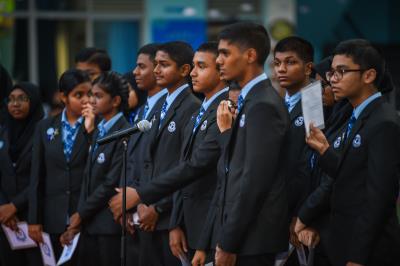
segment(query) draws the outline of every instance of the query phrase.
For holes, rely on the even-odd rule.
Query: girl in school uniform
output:
[[[119,130],[127,128],[130,126],[124,116],[128,106],[128,98],[129,90],[127,82],[118,74],[114,72],[104,72],[93,84],[94,112],[102,119],[93,134],[91,149],[86,168],[81,194],[77,211],[71,218],[71,223],[68,229],[60,239],[61,243],[65,244],[70,242],[73,235],[80,231],[79,265],[117,266],[120,265],[120,248],[121,226],[114,221],[113,216],[108,206],[108,202],[116,193],[115,188],[119,186],[123,163],[123,151],[122,142],[117,140],[103,145],[98,145],[95,141]]]
[[[36,125],[43,117],[43,111],[41,103],[39,90],[36,85],[26,82],[22,82],[11,88],[5,102],[6,106],[5,121],[3,125],[0,129],[0,156],[1,160],[0,169],[0,223],[12,229],[17,230],[17,221],[26,221],[28,208],[28,199],[27,190],[29,183],[32,153],[32,138]],[[5,265],[21,266],[32,265],[37,265],[41,262],[40,255],[37,249],[28,249],[12,251],[3,231],[0,228],[0,261]]]
[[[88,103],[92,87],[88,74],[80,70],[73,69],[65,72],[60,78],[59,85],[62,100],[65,106],[61,114],[45,119],[38,124],[34,137],[31,178],[29,196],[29,237],[38,242],[42,242],[42,232],[49,232],[56,259],[60,256],[62,249],[59,238],[70,223],[69,217],[76,212],[81,188],[84,170],[89,148],[89,135],[94,129],[95,116],[93,112],[93,107]],[[76,265],[74,259],[67,265]]]

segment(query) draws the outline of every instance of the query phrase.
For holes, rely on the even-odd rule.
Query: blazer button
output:
[[[67,195],[70,195],[70,191],[68,189],[66,192]]]

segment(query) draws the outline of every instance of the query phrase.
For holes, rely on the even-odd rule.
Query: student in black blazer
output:
[[[70,225],[67,231],[62,235],[60,239],[63,244],[70,242],[71,236],[81,229],[82,234],[80,240],[79,265],[120,265],[120,243],[121,227],[114,222],[111,211],[107,208],[107,203],[111,197],[115,194],[114,188],[119,184],[122,171],[122,161],[123,151],[122,142],[116,141],[99,146],[96,142],[97,139],[104,137],[113,132],[119,130],[129,127],[129,124],[122,113],[127,110],[128,106],[127,102],[129,90],[127,82],[118,74],[114,72],[104,72],[94,83],[92,91],[94,99],[94,112],[102,118],[93,135],[90,154],[87,162],[77,212],[72,215]]]
[[[6,103],[7,109],[5,124],[0,129],[0,157],[3,161],[0,165],[0,223],[14,229],[18,221],[26,221],[28,212],[28,189],[32,159],[32,137],[37,124],[44,116],[40,98],[40,93],[38,87],[33,84],[26,82],[21,82],[13,87],[9,92]],[[17,266],[34,265],[40,265],[41,261],[40,255],[37,249],[12,251],[2,229],[0,231],[0,260],[3,265],[13,265]]]
[[[274,58],[273,65],[280,87],[286,90],[285,102],[289,112],[290,120],[290,129],[287,153],[285,164],[288,170],[287,175],[289,202],[290,230],[290,242],[296,246],[300,245],[294,232],[293,228],[296,220],[298,208],[305,199],[307,190],[310,182],[310,174],[307,167],[308,159],[304,154],[308,152],[307,146],[305,142],[305,135],[304,120],[302,112],[301,99],[301,89],[305,87],[311,83],[310,76],[312,72],[313,58],[313,47],[308,41],[296,36],[292,36],[280,40],[276,45],[274,51]],[[294,259],[293,263],[289,260],[286,264],[297,265],[297,259],[293,255]]]
[[[65,107],[64,111],[58,116],[45,119],[38,124],[34,137],[31,176],[29,188],[29,236],[37,242],[42,242],[42,231],[49,233],[51,238],[56,258],[61,254],[62,248],[59,242],[59,238],[70,222],[69,217],[76,212],[83,176],[84,169],[89,147],[88,134],[94,130],[94,115],[89,101],[91,86],[89,77],[85,72],[78,70],[68,70],[60,78],[59,87]],[[70,263],[74,265],[75,261]]]
[[[157,44],[147,44],[139,49],[137,56],[137,63],[133,73],[139,90],[144,91],[148,96],[145,103],[140,108],[135,118],[135,123],[145,119],[145,120],[152,121],[156,114],[160,112],[162,104],[164,103],[167,92],[166,90],[157,85],[154,73],[155,61],[154,61],[159,45]],[[143,151],[147,146],[149,133],[137,132],[130,137],[128,145],[127,183],[129,186],[136,187],[140,182],[140,166],[143,161]],[[139,253],[144,251],[145,245],[140,245],[142,237],[147,238],[150,233],[139,230],[137,230],[135,234],[127,239],[127,265],[139,265]],[[136,211],[135,208],[132,212]],[[123,185],[121,182],[121,188]]]
[[[241,93],[238,99],[238,111],[233,115],[229,109],[228,104],[225,100],[220,104],[217,115],[219,128],[221,132],[221,140],[224,146],[223,153],[223,163],[219,164],[218,172],[222,181],[217,191],[217,207],[214,217],[210,217],[209,222],[214,224],[211,245],[216,247],[215,265],[275,265],[275,254],[287,250],[288,231],[287,198],[285,182],[284,159],[284,154],[289,128],[289,120],[288,113],[281,98],[271,84],[263,70],[263,65],[267,57],[270,46],[270,40],[267,32],[263,26],[248,22],[241,22],[226,27],[219,35],[219,55],[217,59],[223,80],[236,80],[241,88]]]
[[[167,170],[177,165],[179,158],[183,137],[183,133],[184,127],[191,118],[192,113],[199,108],[200,103],[191,91],[191,89],[187,83],[189,78],[193,56],[193,49],[186,43],[177,41],[166,43],[160,46],[155,58],[156,64],[154,71],[158,85],[168,89],[168,94],[162,106],[161,110],[153,121],[151,129],[149,133],[149,142],[143,154],[144,161],[140,166],[140,185],[144,184],[157,177]],[[138,205],[138,210],[140,225],[141,229],[145,231],[153,231],[150,246],[150,254],[141,254],[141,258],[148,258],[144,265],[157,265],[158,262],[162,265],[176,265],[180,264],[179,260],[174,257],[169,248],[169,240],[170,218],[172,206],[172,195],[161,200],[150,206],[142,204]]]
[[[400,247],[400,229],[396,211],[396,200],[399,191],[400,145],[400,129],[399,118],[394,108],[384,101],[379,90],[385,67],[385,62],[376,50],[368,41],[357,39],[342,42],[336,47],[332,64],[332,70],[327,73],[328,80],[331,82],[334,93],[340,97],[347,98],[354,108],[353,113],[343,130],[341,138],[337,140],[336,145],[343,145],[342,153],[336,153],[321,131],[313,127],[310,136],[307,140],[308,144],[321,155],[319,163],[322,169],[334,179],[333,189],[331,195],[331,205],[329,248],[330,258],[334,265],[397,265],[400,260],[398,251]],[[300,231],[305,225],[299,220],[295,231]]]
[[[190,247],[189,254],[184,255],[191,257],[194,250],[198,248],[197,243],[205,221],[217,180],[216,163],[220,155],[220,150],[217,138],[219,132],[216,122],[216,110],[220,101],[227,98],[227,90],[222,88],[226,85],[219,77],[219,73],[215,61],[217,54],[217,43],[203,43],[198,49],[193,59],[194,67],[191,74],[194,91],[198,93],[204,93],[206,99],[199,111],[195,112],[184,130],[183,145],[181,150],[180,163],[175,167],[148,183],[134,189],[128,188],[128,207],[131,208],[138,203],[138,192],[143,203],[150,205],[155,202],[190,183],[192,183],[181,190],[181,196],[175,199],[171,219],[171,223],[179,226],[170,231],[170,246],[173,254],[177,257],[182,256]],[[116,218],[120,217],[122,199],[121,194],[114,196],[110,204]]]

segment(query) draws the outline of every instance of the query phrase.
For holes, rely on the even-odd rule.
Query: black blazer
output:
[[[34,137],[29,198],[29,224],[42,224],[45,232],[56,234],[64,232],[66,227],[67,218],[76,212],[83,178],[83,174],[88,154],[89,144],[89,137],[85,132],[83,123],[78,131],[72,152],[71,160],[68,164],[63,151],[61,117],[61,113],[60,115],[43,120],[38,123]],[[47,133],[48,128],[52,128],[57,132],[52,140]]]
[[[330,147],[320,159],[321,168],[335,180],[331,196],[331,209],[329,249],[331,259],[335,265],[344,265],[348,260],[365,265],[397,265],[400,260],[399,256],[400,244],[400,229],[396,211],[396,201],[399,191],[400,161],[400,125],[399,118],[392,106],[380,99],[376,99],[365,108],[355,123],[347,141],[343,143],[343,151],[339,153],[335,152],[334,147]]]
[[[128,145],[128,157],[127,180],[127,184],[132,187],[136,187],[140,185],[141,167],[139,166],[143,164],[143,155],[146,148],[148,144],[148,132],[137,132],[130,137]],[[157,114],[159,113],[167,95],[168,94],[161,96],[150,111],[147,117],[150,122],[154,121]],[[138,117],[143,117],[144,108],[144,104],[139,111]]]
[[[272,86],[269,79],[256,84],[247,95],[243,106],[234,123],[233,128],[222,133],[220,142],[223,147],[223,160],[218,165],[219,183],[216,190],[217,204],[216,208],[212,208],[205,227],[213,231],[211,242],[213,248],[217,243],[223,250],[241,255],[252,255],[268,253],[274,253],[286,250],[288,243],[288,206],[286,190],[284,166],[284,154],[289,128],[289,120],[288,113],[281,98]],[[214,222],[213,227],[209,224]]]
[[[77,210],[80,215],[83,222],[84,230],[90,234],[121,234],[121,227],[113,220],[113,216],[108,206],[108,202],[116,193],[115,189],[119,184],[122,171],[123,161],[123,144],[119,141],[114,141],[91,150],[85,170],[84,180],[79,201],[78,210]],[[131,125],[126,120],[124,116],[121,116],[110,129],[105,136],[115,131],[127,128]],[[96,129],[93,135],[93,144],[97,140],[98,129]]]
[[[203,228],[210,205],[216,186],[217,179],[216,166],[218,160],[221,152],[217,139],[219,131],[216,121],[216,113],[219,103],[223,100],[227,98],[227,93],[221,93],[211,104],[207,109],[194,133],[193,132],[194,123],[199,111],[193,114],[192,118],[185,128],[184,132],[184,137],[181,154],[181,162],[175,167],[143,187],[137,189],[143,203],[150,204],[188,184],[189,184],[180,191],[179,196],[174,199],[171,219],[171,227],[181,225],[185,229],[190,249],[197,249],[197,243]]]
[[[160,112],[157,113],[156,118],[153,122],[153,125],[149,133],[149,142],[143,154],[144,161],[141,166],[140,175],[140,185],[144,184],[154,179],[159,178],[161,174],[174,167],[179,163],[181,147],[183,142],[184,128],[190,119],[192,115],[200,107],[200,102],[192,92],[190,88],[181,92],[174,101],[167,112],[160,130],[159,125]],[[156,230],[162,230],[169,229],[170,219],[170,215],[172,207],[172,197],[169,196],[155,203],[162,212],[157,223]]]
[[[32,137],[28,142],[24,148],[17,161],[13,163],[8,153],[10,142],[9,144],[8,130],[4,127],[0,129],[0,156],[1,160],[0,169],[0,205],[6,204],[11,202],[17,207],[17,216],[19,220],[27,220],[28,200],[28,188],[30,177],[32,158]]]
[[[307,164],[308,162],[307,158],[311,157],[311,154],[305,142],[305,130],[304,119],[302,113],[301,101],[300,100],[289,114],[290,118],[290,125],[287,154],[285,166],[286,164],[288,183],[289,209],[289,218],[295,217],[301,204],[307,196],[308,189],[310,186],[310,172]]]

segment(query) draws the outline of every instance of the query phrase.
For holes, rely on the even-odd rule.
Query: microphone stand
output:
[[[123,149],[123,176],[122,174],[123,181],[122,196],[123,200],[122,207],[122,220],[123,218],[122,225],[121,246],[121,266],[126,266],[127,241],[127,237],[126,218],[126,198],[127,176],[127,155],[128,143],[128,139],[129,138],[125,137],[122,139]]]

